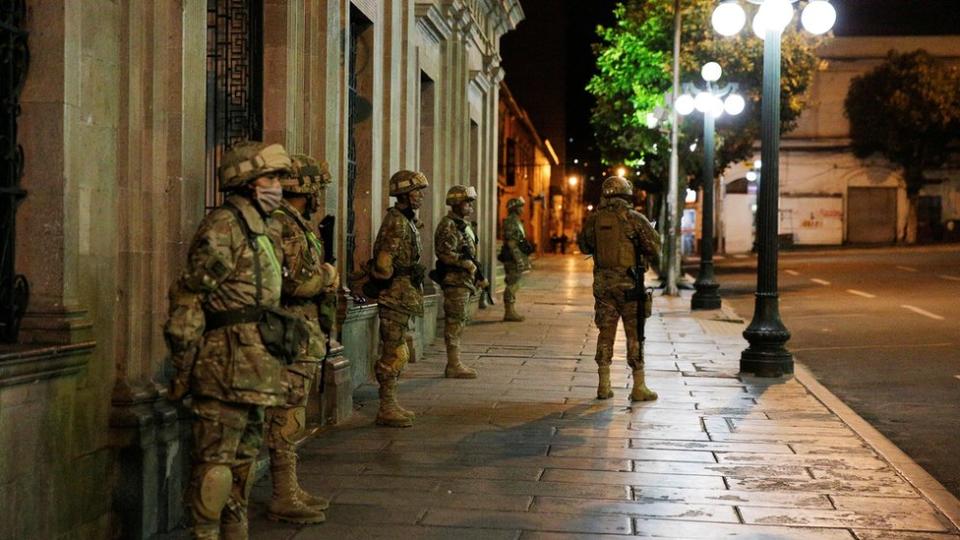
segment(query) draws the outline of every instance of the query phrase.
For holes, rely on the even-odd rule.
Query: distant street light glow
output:
[[[746,176],[747,181],[752,182],[756,181],[757,179],[757,174],[755,171],[751,170],[752,171],[747,171]]]
[[[805,29],[809,32],[816,35],[822,34],[830,30],[836,22],[836,10],[830,3],[824,0],[813,0],[804,8],[801,14],[801,21]]]
[[[758,159],[753,162],[753,167],[756,169],[761,169],[762,163],[762,161]]]
[[[716,62],[709,62],[704,64],[701,70],[701,74],[704,80],[710,82],[714,82],[720,79],[722,73],[722,69],[720,65]]]
[[[579,180],[577,176],[570,176],[568,179],[568,184],[572,187],[578,186],[577,185]]]
[[[691,114],[695,107],[695,101],[693,97],[688,94],[684,94],[679,96],[675,103],[675,108],[677,113],[684,116]]]
[[[745,109],[745,101],[743,97],[738,94],[731,94],[724,100],[723,106],[726,113],[732,116],[738,115]]]
[[[712,25],[717,32],[725,36],[731,36],[737,34],[743,27],[746,21],[746,14],[742,7],[736,2],[723,2],[714,11],[711,18]]]
[[[646,115],[646,124],[649,129],[653,129],[657,127],[658,123],[657,117],[654,113],[648,112]]]
[[[710,93],[706,92],[699,92],[694,99],[695,107],[699,112],[703,113],[708,111],[712,109],[714,98]]]
[[[626,170],[624,167],[620,167],[616,170],[617,176],[622,177],[624,177],[626,174]]]

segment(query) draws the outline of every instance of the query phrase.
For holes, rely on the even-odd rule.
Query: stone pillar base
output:
[[[322,375],[325,379],[321,390],[318,377],[317,386],[314,390],[314,397],[308,401],[308,420],[315,425],[336,425],[344,422],[349,419],[353,411],[351,364],[350,360],[344,356],[344,348],[339,342],[331,341],[328,354],[324,361],[326,365]]]
[[[180,527],[185,519],[183,497],[189,472],[189,422],[188,413],[181,414],[181,409],[163,399],[152,386],[133,387],[121,381],[115,388],[110,417],[111,445],[117,453],[117,483],[114,502],[121,528],[119,536],[136,540],[152,538],[155,534],[171,531]]]
[[[39,306],[34,309],[28,309],[21,322],[18,342],[22,344],[69,344],[93,340],[93,332],[92,323],[87,317],[87,311],[79,306],[60,306],[47,308]]]

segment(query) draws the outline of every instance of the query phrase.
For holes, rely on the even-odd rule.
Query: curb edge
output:
[[[960,501],[932,476],[885,436],[861,417],[828,389],[819,382],[811,371],[803,364],[795,360],[795,379],[865,441],[882,457],[891,464],[898,473],[932,503],[934,507],[944,515],[956,529],[960,530]]]

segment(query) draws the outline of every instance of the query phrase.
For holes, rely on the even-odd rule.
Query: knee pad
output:
[[[219,521],[221,512],[229,499],[233,482],[233,476],[231,470],[228,466],[219,464],[205,464],[200,466],[192,496],[192,506],[197,515],[208,521]]]

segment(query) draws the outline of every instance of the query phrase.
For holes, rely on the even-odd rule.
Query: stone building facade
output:
[[[508,214],[507,203],[512,198],[523,197],[526,203],[521,217],[528,237],[537,246],[537,254],[549,249],[551,215],[549,198],[551,175],[558,165],[557,157],[548,140],[542,139],[526,111],[513,96],[506,84],[501,82],[499,108],[499,123],[498,220],[497,235],[502,235],[502,223]]]
[[[921,48],[951,64],[960,64],[960,36],[936,36],[835,37],[826,41],[816,52],[823,62],[813,79],[805,110],[799,119],[797,128],[783,136],[780,157],[780,233],[795,244],[827,245],[924,241],[924,225],[937,220],[934,211],[945,228],[960,227],[960,173],[957,166],[927,172],[926,177],[937,180],[920,191],[919,228],[916,219],[911,219],[905,181],[899,168],[880,158],[857,159],[850,148],[849,123],[844,114],[843,103],[853,78],[872,69],[884,61],[890,49],[904,54]],[[720,226],[727,252],[748,251],[752,245],[751,222],[756,186],[744,178],[755,159],[759,159],[759,147],[757,155],[746,163],[732,166],[725,173]]]
[[[161,331],[167,308],[166,291],[181,267],[189,241],[206,208],[218,203],[213,174],[225,146],[243,138],[263,138],[328,161],[334,178],[322,206],[337,217],[336,263],[345,280],[341,337],[343,352],[329,371],[322,418],[334,421],[349,413],[352,389],[367,380],[376,350],[376,307],[349,292],[350,277],[369,256],[374,235],[390,202],[384,181],[401,167],[426,171],[433,185],[420,216],[430,230],[443,214],[445,189],[459,182],[477,186],[482,260],[492,269],[495,249],[500,36],[514,28],[524,15],[517,0],[187,0],[155,2],[94,0],[23,0],[31,61],[20,98],[19,139],[26,160],[19,183],[28,192],[16,216],[16,272],[30,280],[30,301],[16,342],[0,348],[0,538],[145,538],[177,527],[183,520],[182,495],[189,440],[183,411],[165,402],[166,350]],[[436,291],[429,291],[427,316],[418,323],[418,347],[435,335],[439,301]],[[433,264],[432,234],[425,234],[425,260]]]

